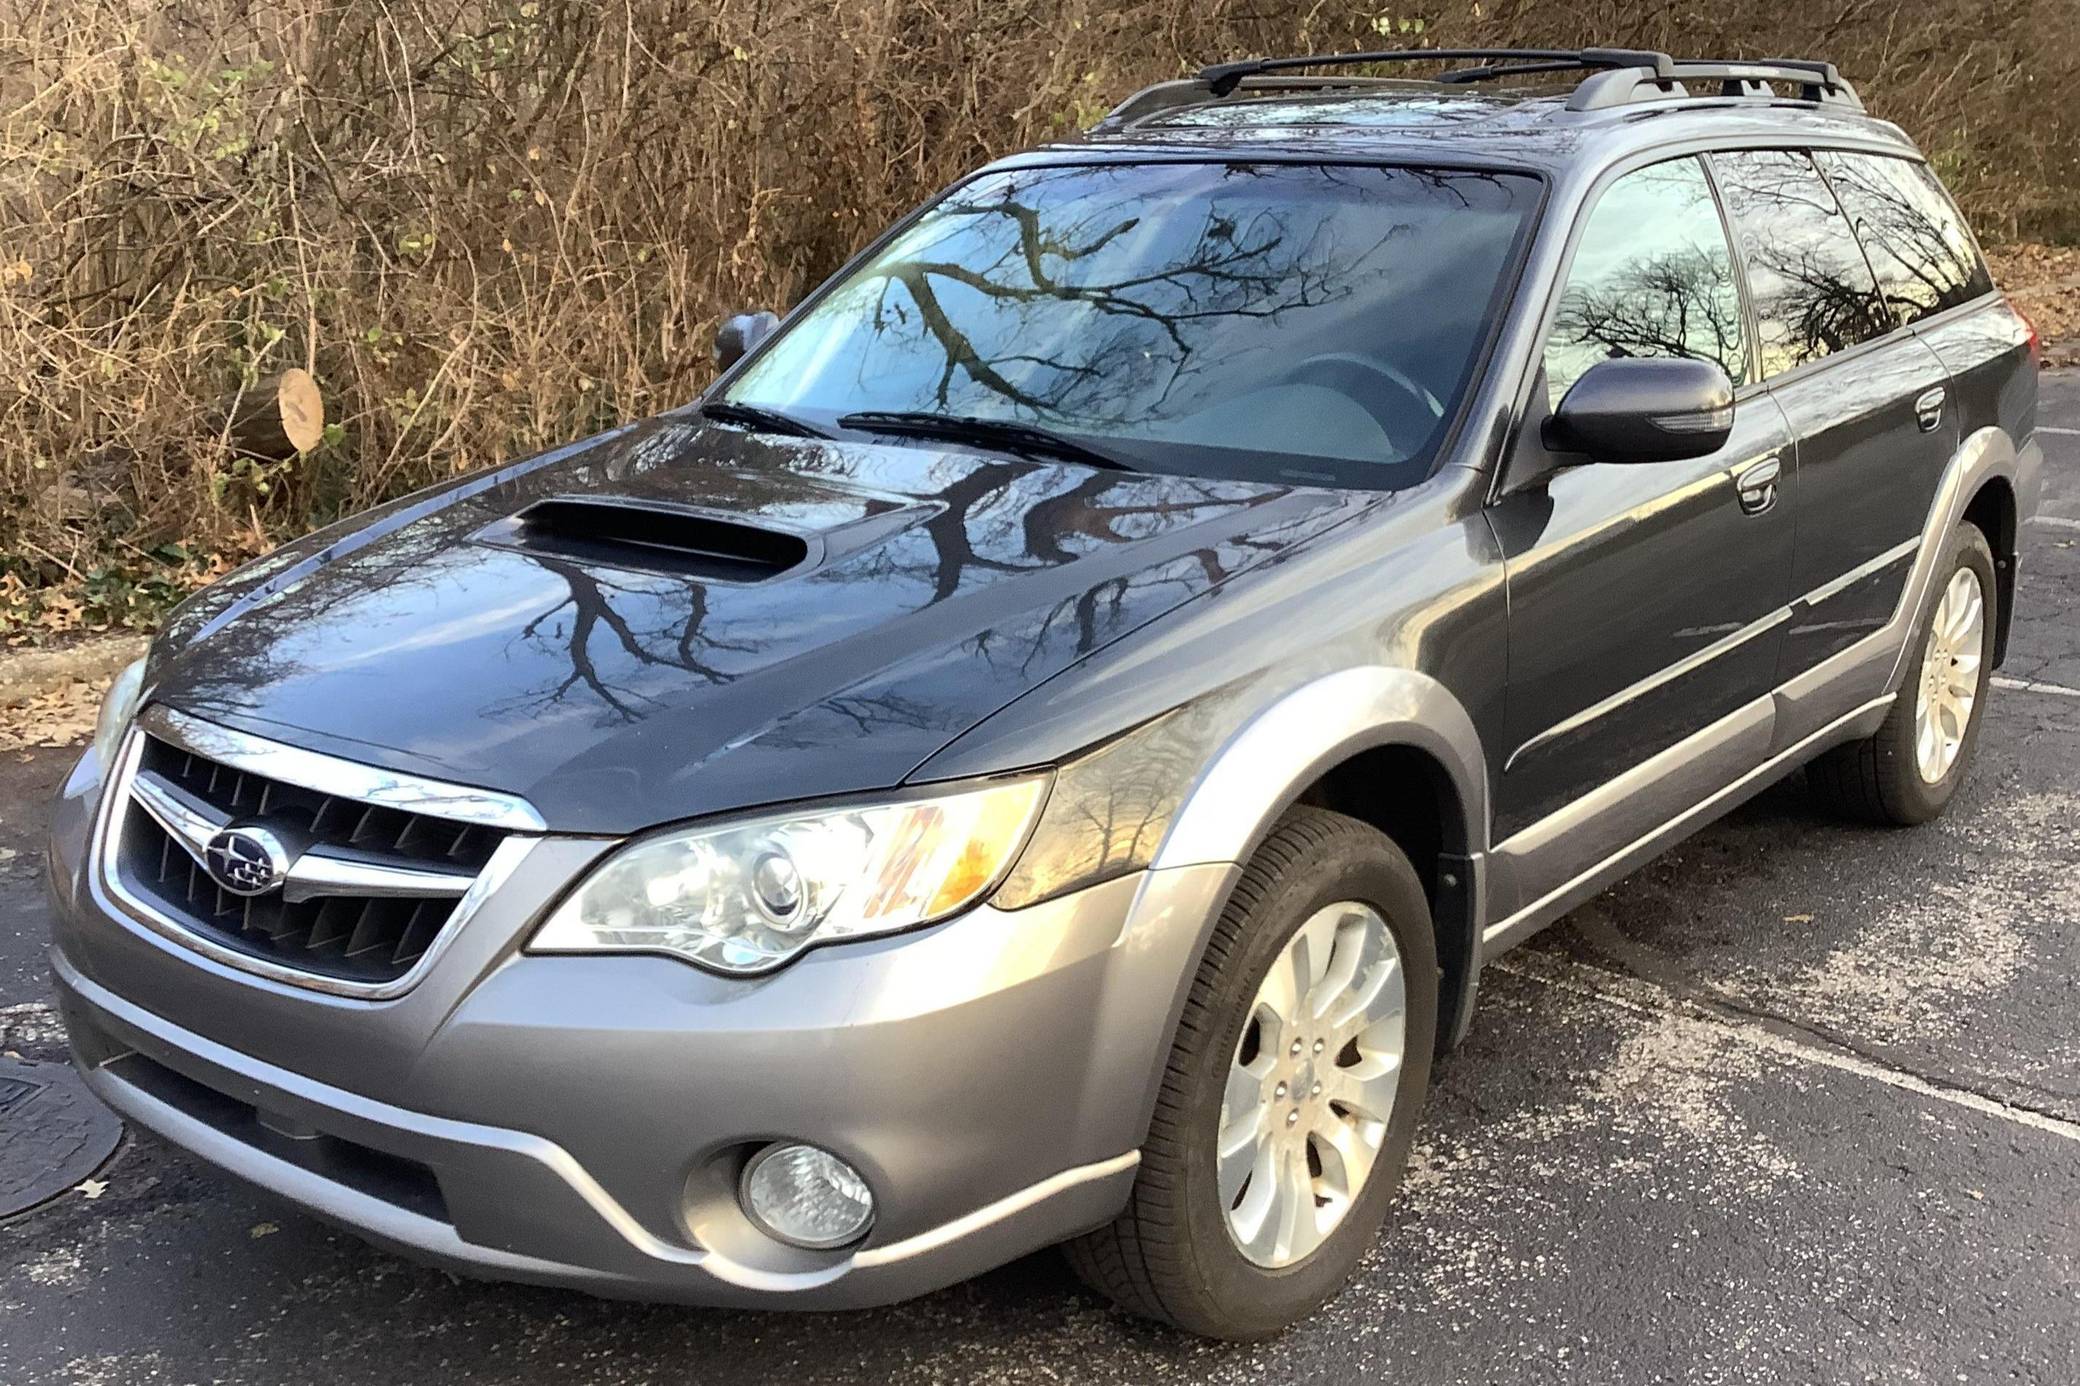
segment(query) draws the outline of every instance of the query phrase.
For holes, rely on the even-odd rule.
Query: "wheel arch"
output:
[[[1441,1051],[1456,1042],[1469,1022],[1480,959],[1480,921],[1473,917],[1472,857],[1466,847],[1466,810],[1457,783],[1436,754],[1403,741],[1392,741],[1357,751],[1327,769],[1295,798],[1295,803],[1321,807],[1361,821],[1383,833],[1401,849],[1415,869],[1428,898],[1440,967],[1438,1042]]]
[[[2017,577],[2019,510],[2014,485],[2007,476],[1997,473],[1984,478],[1967,503],[1962,518],[1978,527],[1987,539],[1995,558],[1997,602],[1993,665],[1997,668],[2003,664],[2008,646]]]
[[[1470,1022],[1478,981],[1488,814],[1486,762],[1472,719],[1455,696],[1433,677],[1406,668],[1365,667],[1337,671],[1292,690],[1254,716],[1217,752],[1188,794],[1153,863],[1158,868],[1216,862],[1245,863],[1286,810],[1303,802],[1345,813],[1382,831],[1408,855],[1429,897],[1441,968],[1439,1049],[1455,1044]],[[1195,970],[1213,921],[1207,920],[1193,958]]]
[[[2005,523],[2011,535],[2020,528],[2020,499],[2035,492],[2034,468],[2006,431],[1990,425],[1967,434],[1946,467],[1925,522],[1918,551],[1896,609],[1884,632],[1895,644],[1889,673],[1878,692],[1897,693],[1911,673],[1906,664],[1916,631],[1932,609],[1938,595],[1937,570],[1956,526],[1978,514],[1998,528]],[[2004,560],[1998,535],[1989,530],[1988,541],[1995,548],[1998,594],[2005,597],[2013,581],[2015,540],[2011,538]],[[2004,600],[1996,631],[1996,664],[2003,656],[2008,602]]]

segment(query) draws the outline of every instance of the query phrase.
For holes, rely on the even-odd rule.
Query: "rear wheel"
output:
[[[1377,1235],[1402,1173],[1427,1085],[1435,1035],[1438,980],[1434,937],[1425,893],[1407,858],[1383,835],[1354,819],[1305,807],[1283,819],[1245,869],[1214,933],[1187,1002],[1129,1206],[1119,1219],[1065,1248],[1082,1277],[1130,1310],[1206,1335],[1239,1340],[1267,1336],[1306,1315],[1339,1289]]]
[[[1975,749],[1991,671],[1998,596],[1992,552],[1983,533],[1967,523],[1953,535],[1946,565],[1938,571],[1936,599],[1909,654],[1907,678],[1883,724],[1872,736],[1831,750],[1810,765],[1808,781],[1822,800],[1845,815],[1875,822],[1904,825],[1924,823],[1941,813],[1967,772]]]

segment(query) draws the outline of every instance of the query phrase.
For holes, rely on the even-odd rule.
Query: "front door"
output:
[[[1790,597],[1794,529],[1788,486],[1758,484],[1773,464],[1788,476],[1790,439],[1782,414],[1764,391],[1739,394],[1733,436],[1720,452],[1697,460],[1640,465],[1552,455],[1527,470],[1559,467],[1534,484],[1513,486],[1489,511],[1506,560],[1509,612],[1506,730],[1494,792],[1499,913],[1531,903],[1578,871],[1658,825],[1761,758],[1769,736],[1769,703]],[[1548,409],[1593,363],[1617,356],[1681,356],[1715,361],[1742,387],[1751,377],[1747,326],[1731,250],[1710,182],[1697,158],[1681,158],[1627,174],[1604,190],[1583,225],[1544,353]],[[1608,806],[1585,797],[1700,732],[1713,744],[1658,794],[1639,794]]]

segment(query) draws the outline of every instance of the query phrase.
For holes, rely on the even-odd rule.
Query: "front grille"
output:
[[[125,806],[115,863],[124,889],[189,931],[231,949],[280,966],[348,982],[376,985],[402,978],[433,944],[456,910],[460,893],[416,898],[374,894],[329,893],[291,901],[281,891],[244,897],[222,889],[191,852],[134,797]],[[293,834],[307,851],[328,849],[357,861],[473,877],[481,872],[506,834],[497,829],[338,797],[216,762],[144,733],[135,774],[173,787],[226,822],[255,823]]]

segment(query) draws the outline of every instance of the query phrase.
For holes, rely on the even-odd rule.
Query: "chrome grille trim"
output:
[[[200,863],[206,864],[204,853],[209,839],[230,821],[230,816],[196,800],[178,787],[149,772],[132,771],[129,784],[130,794],[172,838]]]
[[[382,860],[374,854],[354,854],[320,845],[303,853],[291,867],[282,890],[285,900],[295,903],[325,895],[349,895],[382,898],[438,898],[463,896],[476,879],[477,872],[441,870]],[[233,816],[200,801],[150,770],[138,770],[131,775],[130,795],[198,865],[207,870],[206,848],[213,835],[233,821]]]
[[[354,858],[328,849],[314,849],[303,854],[289,872],[283,888],[284,899],[292,904],[327,895],[345,895],[370,898],[407,899],[460,898],[476,881],[477,873],[443,871]]]
[[[339,997],[375,1001],[401,996],[422,981],[470,919],[544,840],[538,832],[508,831],[475,875],[406,866],[371,855],[316,848],[304,855],[320,859],[301,871],[298,900],[321,894],[347,894],[367,898],[453,897],[457,904],[422,952],[400,976],[378,982],[343,978],[293,967],[218,942],[124,886],[120,869],[123,825],[133,806],[148,815],[182,850],[196,856],[195,834],[204,842],[221,824],[222,811],[139,769],[149,739],[284,784],[375,806],[484,826],[542,822],[530,804],[509,796],[386,772],[270,742],[161,707],[148,708],[127,733],[106,772],[93,835],[87,881],[97,903],[111,914],[213,962],[276,983]]]
[[[548,827],[534,807],[517,796],[387,770],[271,741],[222,726],[163,705],[151,705],[140,714],[136,722],[159,739],[222,765],[337,797],[407,812],[518,832],[541,833]]]

